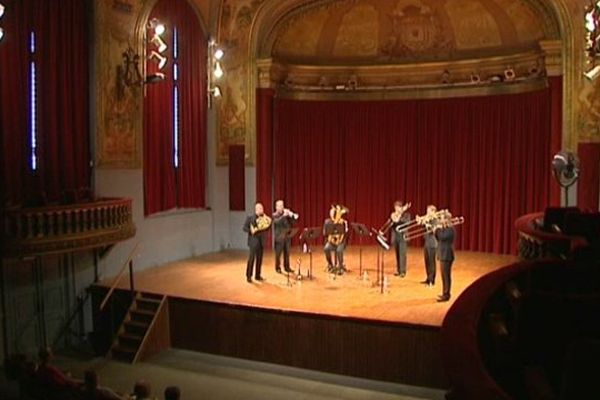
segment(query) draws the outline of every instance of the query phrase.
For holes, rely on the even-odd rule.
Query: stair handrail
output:
[[[113,282],[109,290],[100,305],[99,310],[102,311],[108,302],[109,298],[111,297],[117,286],[124,274],[127,268],[129,269],[130,281],[130,290],[133,294],[134,290],[133,269],[133,258],[136,254],[137,249],[140,245],[140,242],[137,242],[136,244],[129,254],[126,260],[123,264],[119,273]]]

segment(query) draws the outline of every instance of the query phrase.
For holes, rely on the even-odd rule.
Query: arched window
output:
[[[177,208],[205,208],[206,156],[206,71],[207,41],[195,11],[186,0],[158,0],[150,15],[149,21],[157,20],[167,28],[160,38],[168,46],[160,55],[147,59],[147,75],[159,72],[165,74],[165,79],[158,83],[146,85],[146,93],[144,101],[144,178],[145,214],[149,215]],[[147,53],[150,57],[153,51],[159,51],[160,44],[152,41],[153,31],[148,30]],[[166,62],[160,70],[160,57],[166,57]]]

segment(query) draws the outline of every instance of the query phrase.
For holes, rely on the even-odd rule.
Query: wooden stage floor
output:
[[[359,280],[359,252],[357,248],[348,248],[346,255],[346,264],[351,271],[334,279],[324,269],[325,264],[323,252],[319,251],[313,254],[313,280],[305,280],[288,287],[286,275],[274,272],[274,253],[266,250],[263,265],[264,282],[247,283],[245,277],[246,251],[225,251],[151,268],[135,273],[135,286],[138,291],[163,294],[174,297],[228,304],[340,317],[424,326],[440,327],[447,311],[452,303],[464,289],[481,276],[517,260],[515,256],[470,252],[457,252],[452,274],[452,300],[446,303],[436,303],[436,297],[441,293],[441,278],[438,271],[435,287],[430,288],[420,283],[425,277],[422,248],[409,248],[408,259],[408,274],[403,278],[394,276],[395,260],[392,251],[385,254],[385,269],[389,284],[387,292],[381,295],[379,287],[372,287],[376,277],[376,247],[372,246],[363,249],[363,269],[367,270],[370,281]],[[308,254],[292,252],[292,268],[297,268],[297,259],[301,260],[303,275],[310,264]],[[119,287],[126,288],[129,280],[123,279]],[[112,282],[108,280],[102,283],[108,285]]]

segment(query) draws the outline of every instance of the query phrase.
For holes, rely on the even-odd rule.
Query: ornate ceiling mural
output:
[[[340,0],[293,13],[279,22],[270,35],[273,45],[271,54],[275,60],[291,63],[317,65],[340,64],[406,63],[406,62],[460,59],[521,52],[538,48],[539,40],[558,38],[557,27],[547,27],[547,20],[534,8],[520,0]]]

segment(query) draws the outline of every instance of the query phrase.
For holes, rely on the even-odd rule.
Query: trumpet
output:
[[[429,224],[424,225],[420,227],[409,232],[404,233],[404,237],[405,241],[409,241],[426,235],[433,232],[437,229],[446,226],[453,226],[463,224],[465,221],[464,217],[460,216],[461,217],[456,217],[444,219],[444,218],[433,221]]]
[[[288,209],[284,209],[283,212],[283,216],[290,217],[297,220],[298,218],[299,220],[299,214],[292,211],[293,210]]]
[[[251,225],[250,228],[250,233],[253,235],[257,233],[257,232],[261,232],[267,230],[271,226],[272,220],[269,216],[263,214],[263,215],[259,216],[256,221],[256,225]]]

